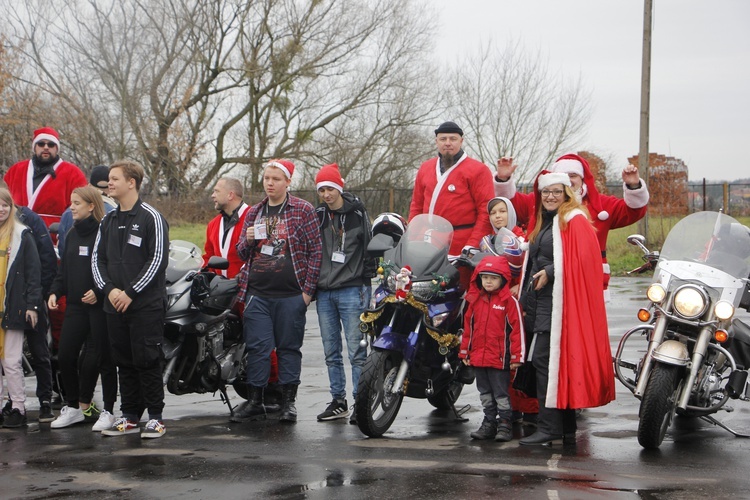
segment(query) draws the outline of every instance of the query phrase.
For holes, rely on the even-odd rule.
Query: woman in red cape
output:
[[[537,388],[540,408],[537,432],[521,440],[524,445],[546,444],[561,439],[567,444],[574,444],[576,428],[575,409],[603,406],[615,398],[614,377],[603,294],[602,268],[590,265],[601,257],[596,234],[586,210],[576,199],[567,174],[542,171],[535,181],[536,212],[530,221],[529,247],[524,268],[521,302],[527,315],[526,329],[534,334],[529,356],[537,372]]]

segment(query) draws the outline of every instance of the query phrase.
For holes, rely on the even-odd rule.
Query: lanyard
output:
[[[333,247],[335,252],[338,245],[338,252],[343,252],[345,241],[346,234],[345,229],[345,222],[346,214],[341,214],[339,218],[340,218],[340,229],[336,230],[334,221],[334,217],[333,212],[329,211],[328,213],[331,225],[331,229],[333,237]],[[340,239],[340,244],[337,245],[338,238],[337,237],[337,232]]]

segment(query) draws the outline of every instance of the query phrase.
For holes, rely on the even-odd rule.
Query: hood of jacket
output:
[[[488,273],[497,274],[505,278],[505,285],[491,294],[500,294],[504,299],[507,294],[509,296],[510,292],[508,284],[511,278],[511,270],[508,262],[506,258],[501,256],[488,255],[482,259],[473,272],[469,290],[466,295],[466,299],[470,302],[477,300],[482,294],[488,294],[482,289],[480,273]]]
[[[506,228],[512,231],[517,225],[517,216],[516,211],[512,203],[509,199],[505,197],[498,196],[493,198],[487,203],[487,208],[488,215],[490,211],[490,207],[494,205],[493,201],[494,202],[498,200],[504,202],[507,208],[507,223]],[[497,234],[499,228],[494,228],[493,224],[493,228]]]

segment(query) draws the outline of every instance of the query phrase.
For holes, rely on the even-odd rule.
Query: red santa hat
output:
[[[274,167],[278,168],[284,172],[285,176],[289,179],[292,177],[295,167],[291,161],[283,159],[271,159],[266,165],[266,167]]]
[[[316,189],[320,189],[323,187],[332,187],[343,193],[344,187],[344,180],[341,175],[337,163],[331,163],[333,164],[324,165],[317,174],[315,179],[316,185]]]
[[[555,163],[550,167],[549,171],[553,172],[566,174],[573,173],[581,176],[586,187],[584,197],[588,199],[589,208],[591,213],[596,215],[599,220],[607,220],[610,214],[602,209],[600,198],[600,194],[596,188],[595,181],[588,162],[582,157],[576,154],[566,154],[557,159]]]
[[[45,127],[34,130],[33,135],[32,150],[38,142],[45,140],[53,143],[59,147],[60,143],[59,138],[57,131],[50,127]]]

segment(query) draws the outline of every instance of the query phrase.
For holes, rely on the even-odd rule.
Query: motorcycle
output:
[[[371,348],[359,379],[355,407],[358,427],[368,437],[380,437],[388,430],[396,418],[404,397],[425,398],[437,409],[451,409],[458,420],[467,421],[460,416],[469,408],[456,409],[455,404],[464,384],[473,382],[461,376],[458,354],[464,308],[458,270],[449,262],[448,251],[453,235],[452,225],[442,217],[424,214],[416,216],[409,224],[397,244],[388,234],[375,234],[368,246],[368,253],[374,257],[384,256],[378,272],[382,281],[374,292],[371,307],[361,315],[360,331],[367,336],[361,342],[366,347],[369,336]]]
[[[679,221],[669,233],[660,253],[649,251],[642,235],[633,235],[627,240],[642,249],[646,263],[633,272],[645,271],[656,263],[653,282],[647,289],[648,307],[638,310],[638,319],[645,323],[626,332],[621,339],[614,360],[616,376],[640,401],[638,441],[643,448],[654,449],[661,445],[675,415],[700,418],[723,428],[736,436],[749,437],[731,429],[711,416],[721,410],[733,411],[727,403],[733,399],[748,402],[747,371],[750,366],[748,327],[736,319],[732,321],[737,308],[750,308],[747,279],[750,268],[750,236],[746,228],[729,216],[714,212],[698,212]],[[628,359],[635,351],[637,359]]]
[[[232,385],[241,397],[247,398],[247,387],[245,383],[245,347],[242,328],[241,315],[232,305],[237,292],[237,281],[220,275],[209,269],[219,270],[228,269],[229,263],[225,258],[211,256],[206,267],[202,267],[202,252],[195,244],[185,241],[175,240],[170,242],[169,261],[166,273],[167,289],[167,302],[162,349],[166,363],[163,375],[163,382],[170,393],[177,395],[192,393],[220,392],[221,399],[234,414],[226,391],[227,385]]]

